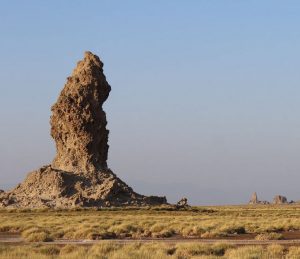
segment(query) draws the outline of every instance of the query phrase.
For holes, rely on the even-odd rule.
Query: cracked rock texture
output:
[[[158,205],[167,203],[166,197],[146,196],[135,193],[128,185],[121,180],[107,167],[108,145],[108,135],[106,115],[102,108],[103,104],[108,97],[111,88],[103,73],[103,65],[98,56],[86,51],[83,61],[79,61],[71,76],[67,78],[67,81],[56,102],[52,107],[52,113],[50,121],[51,127],[51,135],[55,141],[57,153],[51,165],[44,166],[38,170],[29,173],[25,181],[9,192],[0,192],[0,207],[28,207],[33,208],[42,207],[67,208],[76,206],[87,207],[100,207],[134,205],[138,206],[145,205]]]

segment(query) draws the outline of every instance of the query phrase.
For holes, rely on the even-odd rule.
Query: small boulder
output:
[[[273,203],[276,204],[284,204],[288,203],[287,198],[284,196],[280,195],[276,195],[273,199]]]
[[[265,205],[270,204],[270,202],[266,201],[259,201],[260,204],[264,204]]]

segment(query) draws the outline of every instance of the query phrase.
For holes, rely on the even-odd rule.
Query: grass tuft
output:
[[[258,234],[255,238],[255,240],[265,241],[268,240],[279,240],[283,239],[283,235],[281,233],[269,232],[271,233],[266,233]]]

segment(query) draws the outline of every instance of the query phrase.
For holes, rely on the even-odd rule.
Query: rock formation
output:
[[[259,202],[257,195],[257,194],[258,193],[254,192],[251,197],[250,202],[249,200],[249,204],[258,204]]]
[[[287,198],[283,196],[279,195],[276,195],[273,199],[273,203],[276,204],[284,204],[288,203]]]
[[[249,200],[249,204],[254,204],[252,205],[259,204],[269,204],[269,202],[267,201],[261,201],[259,200],[256,192],[254,192],[251,197],[250,202]]]
[[[81,206],[86,207],[95,206],[99,207],[110,206],[139,205],[154,205],[163,204],[167,202],[165,197],[145,196],[136,193],[113,173],[107,166],[108,147],[108,136],[109,132],[106,128],[106,115],[102,108],[103,104],[108,97],[111,88],[103,73],[103,64],[98,57],[90,52],[86,52],[83,60],[78,63],[71,76],[67,78],[67,81],[57,101],[52,107],[52,113],[50,121],[51,127],[51,135],[55,141],[57,153],[51,165],[45,166],[36,171],[31,172],[27,177],[24,182],[11,191],[0,193],[0,206],[23,207],[60,207],[65,208],[75,206]]]
[[[103,104],[108,97],[111,88],[106,79],[102,71],[103,64],[98,57],[89,52],[87,52],[83,61],[78,62],[77,66],[73,72],[72,76],[67,78],[67,82],[60,95],[56,103],[52,106],[51,127],[51,135],[55,141],[57,152],[56,156],[52,164],[52,168],[69,172],[95,172],[103,169],[107,169],[108,141],[108,131],[106,128],[106,115],[102,108]]]
[[[186,199],[185,197],[183,198],[177,202],[176,207],[178,209],[190,207],[190,205],[188,203],[187,197]]]

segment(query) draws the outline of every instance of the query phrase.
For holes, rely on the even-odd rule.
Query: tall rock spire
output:
[[[71,76],[67,78],[67,81],[56,102],[52,107],[52,114],[50,119],[51,129],[51,134],[56,144],[57,153],[52,163],[28,174],[25,180],[10,192],[0,192],[0,207],[17,207],[36,208],[40,207],[67,208],[76,206],[87,207],[132,206],[154,205],[167,204],[166,197],[146,196],[137,193],[110,170],[107,166],[108,144],[108,135],[106,115],[102,108],[103,104],[108,97],[111,88],[103,73],[103,64],[98,57],[90,52],[85,52],[84,59],[78,63]]]
[[[90,52],[85,52],[84,60],[78,62],[71,76],[67,78],[67,81],[56,103],[52,106],[51,127],[51,135],[55,141],[57,152],[56,156],[52,163],[53,168],[76,173],[81,172],[85,173],[92,172],[107,168],[108,142],[108,136],[109,132],[106,128],[106,115],[102,108],[103,104],[108,97],[111,88],[107,81],[103,71],[103,64],[98,57]]]

